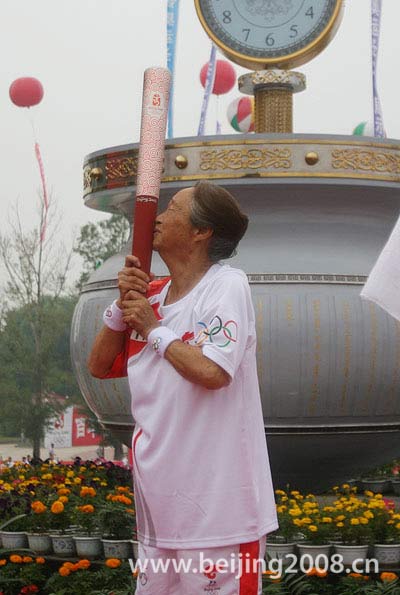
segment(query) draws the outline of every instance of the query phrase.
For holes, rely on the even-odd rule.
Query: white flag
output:
[[[369,276],[367,281],[360,295],[363,298],[374,302],[385,310],[396,319],[400,321],[400,218],[396,224],[389,238]]]

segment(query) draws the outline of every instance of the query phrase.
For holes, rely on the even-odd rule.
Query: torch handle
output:
[[[144,79],[141,126],[134,214],[132,253],[140,259],[142,271],[150,273],[154,225],[157,212],[164,158],[164,150],[171,80],[171,73],[166,68],[148,68],[144,74]]]

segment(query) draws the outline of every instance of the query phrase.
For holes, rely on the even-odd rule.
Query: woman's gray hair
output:
[[[208,255],[211,262],[215,262],[232,257],[236,252],[236,247],[246,232],[248,224],[248,217],[241,210],[237,201],[228,191],[221,187],[207,182],[200,182],[195,185],[191,206],[190,219],[192,225],[199,229],[211,229],[213,233],[210,240],[208,250]]]

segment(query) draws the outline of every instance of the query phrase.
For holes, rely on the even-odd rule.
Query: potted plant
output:
[[[26,534],[26,523],[25,518],[30,510],[30,506],[29,497],[23,494],[19,494],[9,483],[6,489],[0,490],[0,509],[2,512],[2,523],[0,526],[0,534],[3,548],[10,549],[26,548],[28,544]]]
[[[392,468],[392,464],[390,463],[374,469],[362,474],[361,483],[362,489],[370,491],[374,493],[387,493],[391,488],[391,483],[390,479]]]
[[[344,565],[351,565],[355,559],[365,559],[368,551],[368,545],[371,539],[370,516],[371,512],[368,508],[368,504],[362,500],[352,496],[347,499],[342,497],[341,502],[337,504],[334,516],[334,520],[337,534],[340,539],[340,543],[334,543],[335,552],[342,556]]]
[[[334,535],[334,525],[332,515],[334,509],[330,506],[326,506],[321,509],[315,500],[309,499],[309,506],[305,503],[301,515],[294,520],[301,530],[305,541],[297,543],[300,557],[308,556],[309,566],[324,567],[325,560],[328,560],[331,548],[331,541]]]
[[[373,538],[374,556],[382,566],[398,566],[400,562],[400,514],[397,512],[383,500],[378,500],[377,506],[371,510],[371,514],[370,525]]]
[[[98,524],[96,506],[91,502],[86,503],[76,504],[72,515],[73,522],[76,523],[76,533],[73,538],[75,542],[76,549],[78,556],[90,559],[101,557],[102,551],[101,535],[99,531]],[[85,489],[92,489],[95,495],[94,489],[84,487],[81,491],[81,496]]]
[[[296,542],[294,537],[298,531],[293,522],[293,518],[289,512],[290,507],[288,495],[284,490],[275,490],[276,498],[276,506],[279,529],[268,534],[266,545],[266,559],[282,559],[284,564],[290,563],[290,555],[294,553]]]
[[[50,534],[54,553],[60,556],[74,556],[76,553],[75,545],[71,529],[72,505],[70,501],[65,497],[59,496],[50,504],[51,524]]]
[[[102,531],[102,540],[104,551],[105,558],[130,558],[132,555],[132,539],[136,528],[135,517],[135,513],[132,507],[133,501],[133,494],[130,493],[128,488],[116,488],[116,492],[108,494],[105,502],[99,506],[98,517],[98,524]]]
[[[51,518],[48,506],[41,500],[36,499],[31,504],[31,512],[26,518],[27,536],[30,549],[41,555],[50,553],[52,550],[52,542],[49,533]]]

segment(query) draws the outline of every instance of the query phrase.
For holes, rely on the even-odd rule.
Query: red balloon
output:
[[[216,60],[216,68],[214,85],[212,91],[213,94],[220,95],[227,93],[234,87],[236,80],[236,72],[230,62],[223,60]],[[208,62],[202,68],[200,74],[200,80],[203,87],[205,87],[208,68]]]
[[[23,77],[15,80],[11,85],[9,91],[9,95],[12,102],[19,107],[31,107],[40,103],[43,97],[44,93],[43,87],[40,81],[32,77]]]

